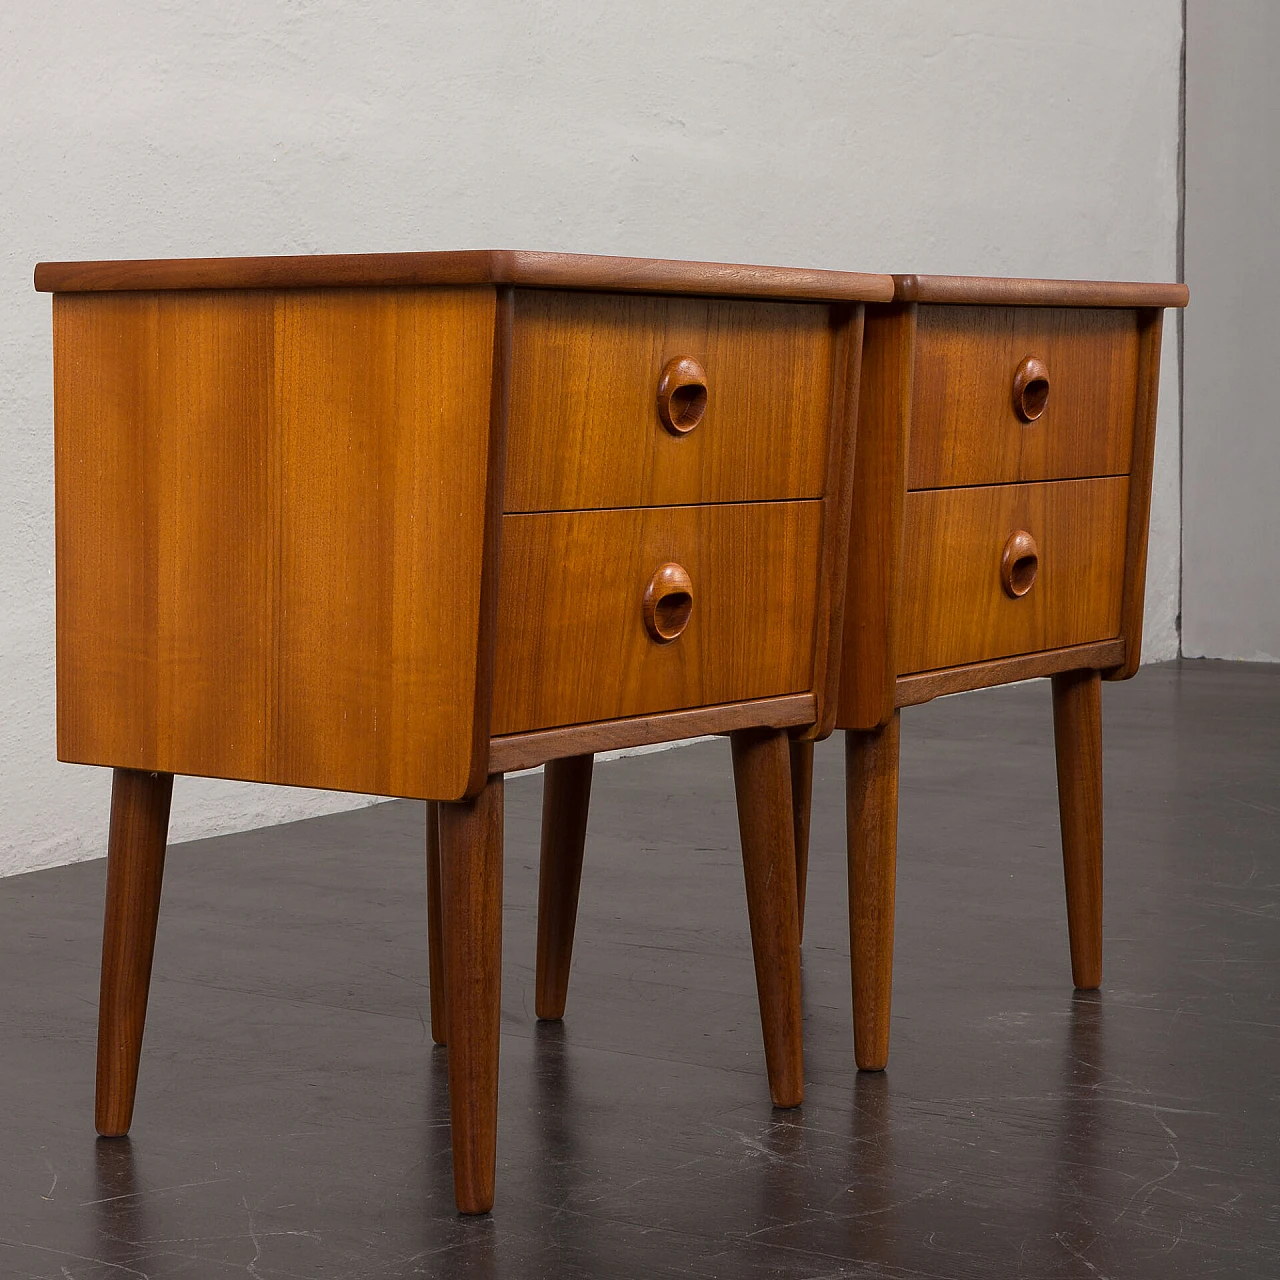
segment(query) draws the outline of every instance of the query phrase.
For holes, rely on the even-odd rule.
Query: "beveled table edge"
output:
[[[36,291],[62,292],[359,287],[498,284],[578,290],[648,292],[802,300],[885,302],[893,300],[894,284],[889,275],[797,268],[505,250],[467,250],[437,252],[61,262],[39,263],[34,272]]]
[[[1187,307],[1189,300],[1189,289],[1185,283],[1130,282],[924,275],[893,275],[895,301],[946,304],[1138,308],[1143,307]]]

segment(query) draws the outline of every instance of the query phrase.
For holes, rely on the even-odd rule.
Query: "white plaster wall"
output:
[[[0,8],[0,412],[4,464],[0,472],[0,873],[102,853],[108,774],[54,762],[52,500],[49,299],[29,288],[37,259],[507,247],[715,259],[870,270],[1172,279],[1175,268],[1180,0],[911,0],[604,5],[598,0],[397,3],[392,0],[12,0]],[[1167,345],[1150,563],[1146,657],[1174,654],[1178,540],[1176,382]],[[244,827],[350,805],[355,799],[181,779],[174,795],[175,839]]]
[[[1186,655],[1280,662],[1280,413],[1275,394],[1274,371],[1280,346],[1280,241],[1277,211],[1280,207],[1280,83],[1276,78],[1275,51],[1280,45],[1280,6],[1272,0],[1191,0],[1188,6],[1185,264],[1193,301],[1185,319],[1184,537],[1183,624]]]

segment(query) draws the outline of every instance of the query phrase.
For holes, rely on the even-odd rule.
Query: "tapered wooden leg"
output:
[[[426,810],[427,892],[430,1008],[432,1041],[438,1045],[447,1045],[446,997],[444,971],[444,947],[441,896],[439,829],[439,803],[427,801]]]
[[[1095,669],[1058,674],[1052,677],[1054,724],[1060,816],[1072,972],[1075,988],[1090,990],[1100,987],[1102,976],[1103,903],[1103,834],[1101,676]]]
[[[503,825],[503,777],[495,774],[473,801],[440,804],[439,823],[445,983],[447,1004],[449,1082],[455,1198],[460,1213],[483,1214],[493,1207],[496,1160],[501,958]]]
[[[899,763],[899,712],[880,730],[846,732],[846,802],[855,1059],[859,1070],[884,1070],[888,1059],[892,983]]]
[[[589,754],[549,761],[545,766],[540,859],[535,1008],[538,1019],[554,1020],[564,1017],[580,888],[594,756]]]
[[[812,789],[814,743],[810,741],[794,741],[790,742],[790,759],[797,891],[798,935],[802,942],[804,930]]]
[[[750,925],[770,1091],[775,1106],[794,1107],[803,1101],[803,1060],[801,1030],[801,986],[793,818],[788,737],[784,730],[752,729],[731,733],[732,756]]]
[[[97,1054],[95,1118],[98,1133],[105,1137],[125,1136],[131,1124],[145,1022],[163,874],[173,779],[171,774],[114,769],[112,787]]]

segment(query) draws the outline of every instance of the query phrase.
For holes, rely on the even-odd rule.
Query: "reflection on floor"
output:
[[[905,713],[893,1059],[886,1075],[857,1077],[851,1062],[840,740],[818,748],[805,972],[808,1101],[799,1113],[772,1112],[765,1086],[726,744],[715,742],[598,766],[570,1005],[563,1025],[534,1023],[532,966],[540,778],[509,783],[498,1207],[491,1219],[459,1220],[452,1209],[443,1054],[428,1042],[422,806],[406,802],[173,848],[170,855],[138,1109],[131,1141],[94,1142],[91,1100],[103,863],[84,864],[0,882],[0,1080],[6,1100],[0,1180],[0,1275],[85,1280],[131,1277],[855,1277],[1169,1277],[1280,1276],[1280,670],[1194,662],[1152,669],[1104,692],[1108,841],[1106,987],[1097,997],[1072,996],[1066,949],[1046,683],[945,699]]]

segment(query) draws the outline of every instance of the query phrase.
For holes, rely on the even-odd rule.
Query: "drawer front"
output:
[[[800,692],[811,689],[822,504],[801,502],[507,515],[503,520],[492,733],[496,735]]]
[[[898,624],[898,672],[906,674],[1113,638],[1118,635],[1124,566],[1129,483],[1127,476],[1100,479],[915,492],[905,495],[901,609]]]
[[[1136,407],[1138,352],[1137,312],[1129,310],[933,306],[919,306],[907,487],[915,489],[1128,474]]]
[[[820,497],[824,493],[834,340],[827,305],[521,290],[516,292],[504,510],[514,512]]]

